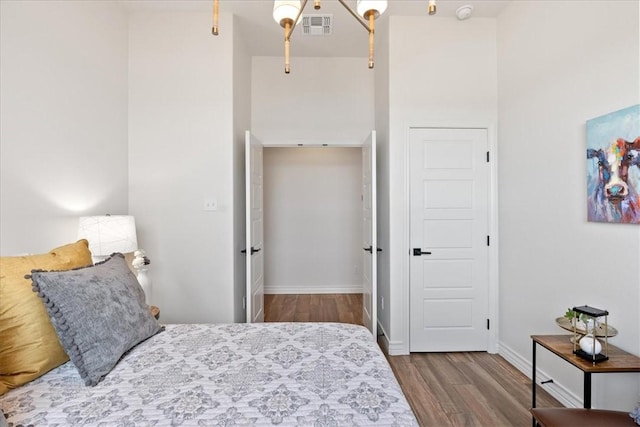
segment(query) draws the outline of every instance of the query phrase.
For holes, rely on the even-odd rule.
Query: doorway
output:
[[[360,253],[362,265],[355,264],[353,276],[359,271],[362,275],[360,281],[347,282],[347,287],[354,286],[362,293],[362,321],[375,340],[377,333],[377,255],[381,249],[377,247],[376,144],[376,134],[375,129],[354,152],[360,161],[360,179],[355,179],[356,174],[352,172],[351,179],[341,176],[345,165],[350,165],[349,171],[358,171],[357,162],[330,162],[330,173],[319,179],[321,191],[311,197],[307,196],[313,186],[297,175],[279,182],[294,183],[286,194],[293,194],[287,210],[268,217],[281,223],[280,230],[287,230],[298,223],[299,230],[317,229],[322,237],[327,234],[334,237],[325,246],[324,254],[335,258],[335,253],[345,249],[352,253]],[[271,189],[279,186],[268,187],[266,197],[263,193],[264,185],[264,145],[252,135],[250,131],[245,131],[246,255],[246,295],[244,299],[248,322],[263,321],[263,309],[265,290],[264,233],[265,199],[271,197]],[[299,268],[297,262],[306,261],[310,267],[327,260],[321,256],[309,257],[309,253],[323,255],[316,248],[319,244],[314,240],[299,240],[297,233],[284,233],[295,238],[289,242],[297,250],[286,252],[283,261],[288,268],[299,269],[298,277],[289,286],[298,288],[311,277],[309,271]],[[332,213],[341,207],[346,207],[347,211],[360,213],[358,222],[343,223],[344,218],[327,215],[332,221],[318,224],[312,219],[326,219],[323,214]],[[356,182],[361,190],[350,195],[346,203],[334,202],[330,197],[351,184],[353,190]],[[360,244],[356,246],[343,246],[338,238],[345,236],[360,236]],[[296,160],[294,170],[300,171],[300,162],[304,167],[303,172],[317,174],[317,168]],[[326,263],[320,272],[331,272],[336,269],[336,264]],[[275,226],[269,231],[279,237],[279,227]],[[297,212],[299,217],[287,217],[286,212]],[[342,231],[336,234],[328,232],[332,227]],[[334,183],[332,191],[326,189],[326,183]],[[329,292],[325,286],[319,288],[321,292]],[[328,151],[328,147],[324,144],[322,150]],[[343,153],[346,147],[342,147],[339,152]]]
[[[362,293],[362,285],[362,148],[355,147],[264,147],[263,160],[264,250],[264,294],[321,294]]]
[[[362,252],[360,248],[362,239],[362,147],[265,147],[263,156],[264,190],[264,236],[265,254],[264,267],[265,299],[265,321],[332,321],[362,324]]]

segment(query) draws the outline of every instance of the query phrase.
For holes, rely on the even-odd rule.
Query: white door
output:
[[[246,222],[246,303],[247,322],[264,322],[264,267],[263,234],[263,145],[247,130],[245,138]]]
[[[377,336],[377,241],[376,192],[376,134],[374,130],[370,136],[363,145],[362,150],[363,161],[362,165],[363,175],[362,183],[363,187],[363,234],[363,323],[372,333],[375,340]]]
[[[488,135],[486,129],[411,129],[410,134],[410,314],[410,352],[486,351],[488,347],[489,234],[488,236],[490,170],[488,162]]]

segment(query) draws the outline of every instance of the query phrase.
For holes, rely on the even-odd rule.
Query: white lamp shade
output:
[[[384,13],[387,8],[387,0],[357,0],[357,10],[358,14],[364,18],[367,12],[374,10],[373,11],[377,12],[376,17],[380,14]]]
[[[79,221],[78,234],[78,239],[87,239],[89,242],[89,249],[94,257],[108,256],[116,252],[125,253],[132,252],[138,249],[135,222],[134,216],[122,215],[108,215],[104,216],[88,216],[80,217]]]
[[[274,20],[280,25],[284,19],[289,19],[294,22],[298,14],[301,7],[301,3],[300,0],[274,0],[273,14]]]

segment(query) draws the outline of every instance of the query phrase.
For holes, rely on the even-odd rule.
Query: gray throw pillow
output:
[[[96,385],[112,370],[124,353],[140,342],[163,330],[151,313],[150,308],[146,305],[144,293],[135,276],[129,268],[123,254],[113,254],[109,259],[92,266],[66,271],[45,271],[33,270],[31,276],[34,290],[44,302],[50,318],[63,347],[80,374],[86,385]]]

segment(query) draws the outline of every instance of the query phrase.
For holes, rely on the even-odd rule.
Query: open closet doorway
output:
[[[363,324],[362,296],[363,258],[363,147],[265,147],[263,155],[264,245],[265,321],[330,321]]]

